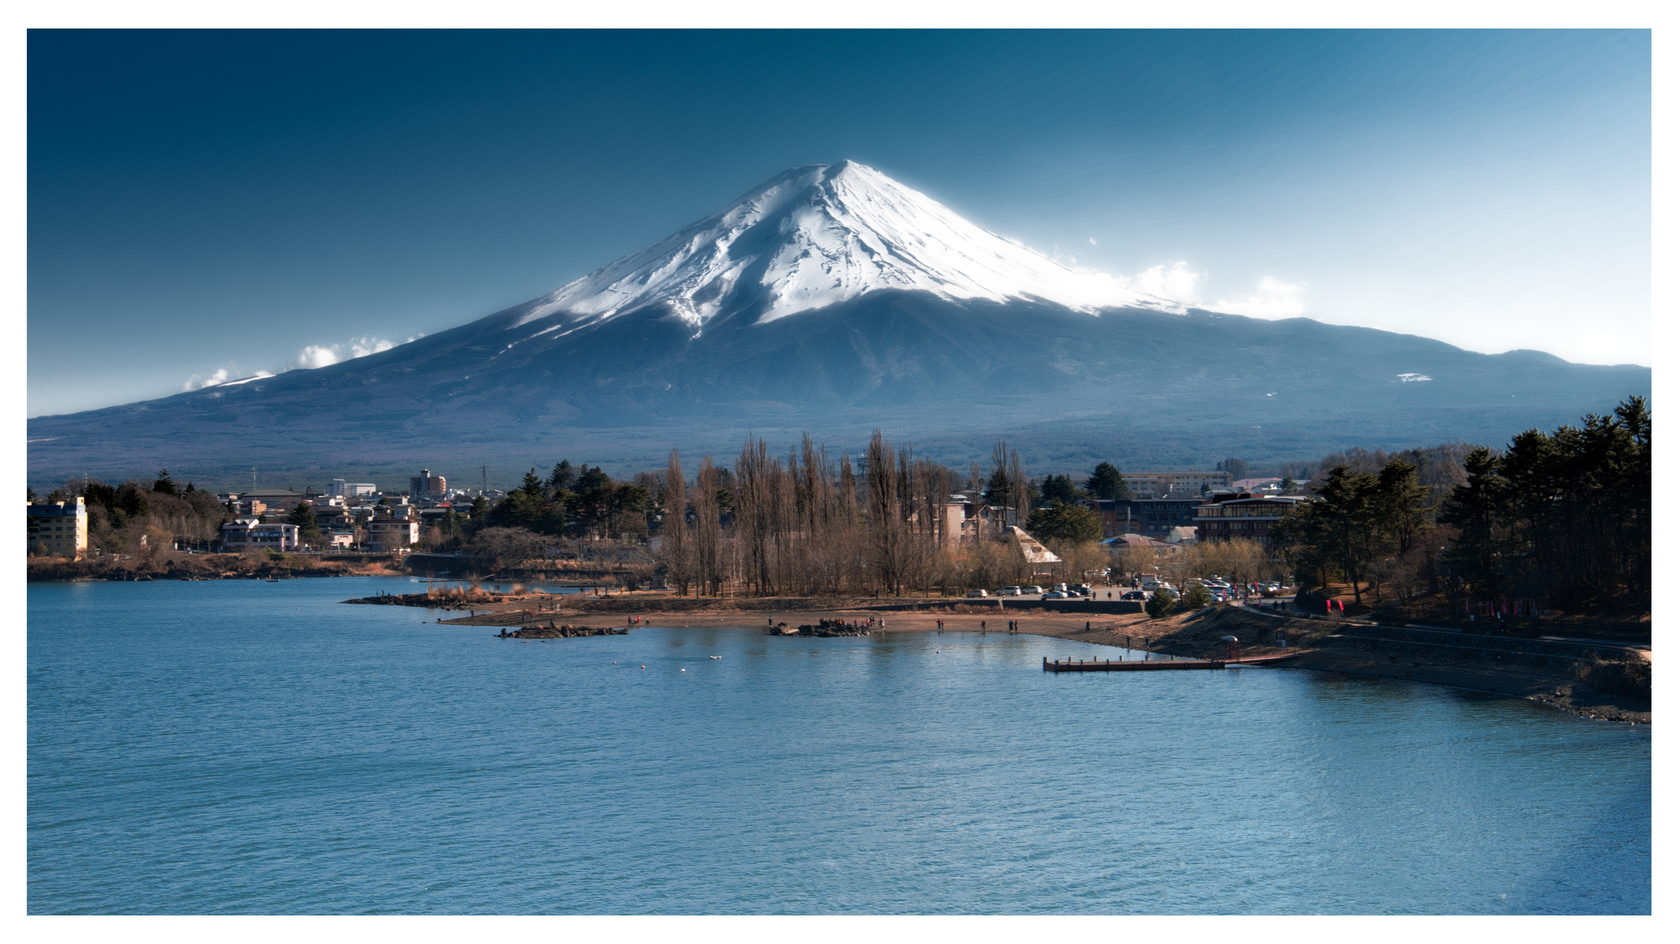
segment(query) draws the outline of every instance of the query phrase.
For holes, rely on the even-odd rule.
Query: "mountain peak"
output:
[[[654,245],[624,257],[533,302],[517,325],[554,317],[554,328],[656,307],[700,327],[720,316],[743,314],[761,323],[844,302],[876,289],[924,291],[946,299],[1038,300],[1089,313],[1108,307],[1141,307],[1181,312],[1175,304],[1133,291],[1111,277],[1075,270],[974,225],[932,199],[863,164],[846,159],[836,163],[793,168],[774,176],[722,209]]]

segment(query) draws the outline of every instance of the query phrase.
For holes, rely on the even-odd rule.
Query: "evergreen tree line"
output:
[[[1615,611],[1648,611],[1651,597],[1651,416],[1645,399],[1635,396],[1618,405],[1611,416],[1588,414],[1579,427],[1564,425],[1551,434],[1532,429],[1517,435],[1502,452],[1460,443],[1387,455],[1356,450],[1325,457],[1311,487],[1318,500],[1302,504],[1273,530],[1300,582],[1321,587],[1336,579],[1352,583],[1357,603],[1370,591],[1382,603],[1385,586],[1396,585],[1402,597],[1442,591],[1456,603],[1525,598],[1546,602],[1556,609],[1605,608]]]
[[[527,472],[520,485],[482,516],[479,508],[473,509],[472,518],[482,526],[526,529],[541,535],[598,538],[614,535],[646,537],[650,518],[654,511],[653,497],[647,484],[638,482],[616,482],[599,467],[573,466],[567,459],[558,462],[545,481],[534,468]]]
[[[1338,577],[1353,584],[1356,603],[1363,603],[1365,591],[1373,591],[1381,603],[1384,585],[1391,577],[1408,583],[1402,593],[1416,592],[1417,587],[1404,579],[1413,575],[1423,549],[1418,540],[1427,533],[1432,509],[1429,503],[1430,490],[1419,483],[1417,467],[1400,458],[1390,458],[1377,473],[1351,470],[1346,464],[1333,467],[1316,491],[1318,500],[1303,503],[1272,529],[1272,538],[1282,545],[1299,581],[1321,587]]]
[[[1651,604],[1651,414],[1645,398],[1634,396],[1618,405],[1611,415],[1587,414],[1580,426],[1564,426],[1550,434],[1531,429],[1515,437],[1501,455],[1480,447],[1466,457],[1467,483],[1455,489],[1440,510],[1439,521],[1458,532],[1442,561],[1454,586],[1473,599],[1494,600],[1505,597],[1549,598],[1554,606],[1565,609],[1589,607],[1620,611],[1648,611]]]

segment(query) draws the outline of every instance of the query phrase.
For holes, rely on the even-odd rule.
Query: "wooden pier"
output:
[[[1059,673],[1064,672],[1162,671],[1167,670],[1213,670],[1236,666],[1254,666],[1276,664],[1294,657],[1296,653],[1222,660],[1178,659],[1115,660],[1065,660],[1051,661],[1046,656],[1043,660],[1043,671]]]
[[[1066,660],[1052,661],[1045,657],[1043,661],[1043,672],[1091,672],[1220,669],[1226,667],[1224,661],[1182,659],[1126,660]]]

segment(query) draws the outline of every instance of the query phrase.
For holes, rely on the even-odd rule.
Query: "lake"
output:
[[[1423,685],[1277,669],[1107,674],[1043,674],[1041,658],[1119,658],[1123,650],[1027,635],[894,634],[832,639],[766,637],[759,628],[636,628],[629,635],[537,641],[494,639],[495,629],[437,626],[425,609],[341,605],[342,599],[423,588],[405,577],[258,581],[37,584],[28,585],[28,908],[31,913],[1150,913],[1641,913],[1651,912],[1651,730],[1588,720],[1526,703]]]

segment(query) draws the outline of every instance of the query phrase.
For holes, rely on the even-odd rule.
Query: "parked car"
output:
[[[989,596],[988,590],[983,589],[976,589],[968,592],[967,596],[970,598],[985,598]]]
[[[1146,601],[1149,596],[1149,592],[1141,590],[1136,589],[1127,591],[1121,595],[1121,600],[1126,601]]]
[[[1043,594],[1045,591],[1043,587],[1037,585],[1033,585],[1024,588],[1024,593],[1034,595]]]
[[[1087,584],[1078,584],[1073,590],[1077,595],[1084,596],[1089,596],[1093,594],[1093,589],[1091,585]]]
[[[1018,596],[1022,595],[1022,588],[1014,585],[1002,587],[998,593],[999,596]]]
[[[1053,599],[1066,599],[1070,598],[1070,594],[1064,591],[1058,590],[1053,590],[1043,594],[1042,599],[1046,600]]]

